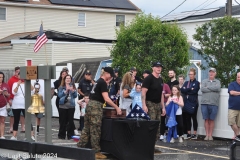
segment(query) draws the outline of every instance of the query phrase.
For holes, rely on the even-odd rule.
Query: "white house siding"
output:
[[[80,43],[54,43],[53,46],[53,64],[54,64],[65,61],[70,60],[81,58],[88,58],[105,57],[109,57],[110,55],[110,51],[107,49],[113,45],[111,44],[100,44]]]
[[[55,65],[57,63],[70,60],[81,58],[88,58],[105,57],[109,57],[110,53],[108,49],[113,45],[111,44],[103,44],[97,43],[93,44],[87,43],[72,43],[54,42],[52,43],[48,43],[44,46],[46,46],[46,54],[45,52],[45,48],[43,47],[36,53],[33,52],[34,43],[27,44],[25,43],[13,44],[13,47],[8,49],[1,49],[0,47],[0,56],[1,58],[0,69],[11,69],[15,67],[16,66],[25,66],[26,59],[28,59],[32,60],[32,65],[47,64],[51,65]]]
[[[131,21],[135,16],[135,14],[131,14],[99,12],[88,11],[72,10],[54,9],[40,8],[24,7],[20,7],[7,6],[7,21],[0,21],[0,38],[5,37],[14,33],[35,31],[39,30],[40,23],[43,22],[44,31],[49,29],[54,30],[61,32],[66,32],[70,33],[84,36],[99,39],[114,39],[115,35],[116,15],[121,14],[126,15],[126,21]],[[78,27],[78,15],[80,11],[86,13],[86,27]],[[0,6],[1,7],[5,6]]]
[[[46,44],[46,55],[43,46],[40,51],[38,53],[34,53],[33,50],[33,48],[34,44],[27,44],[23,43],[25,44],[14,44],[12,48],[13,49],[0,49],[0,56],[1,58],[0,69],[12,69],[16,66],[25,66],[26,59],[32,59],[32,65],[46,64],[46,56],[47,54],[48,63],[51,64],[51,46],[53,45],[49,44]]]

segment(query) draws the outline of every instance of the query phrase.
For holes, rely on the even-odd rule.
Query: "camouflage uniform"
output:
[[[101,128],[102,123],[103,107],[103,103],[94,100],[90,100],[86,108],[86,113],[84,119],[84,127],[79,141],[77,144],[78,147],[85,148],[87,143],[88,143],[88,140],[90,140],[92,148],[93,149],[97,152],[100,152],[100,146]]]
[[[158,140],[160,131],[161,118],[161,114],[160,109],[161,111],[161,107],[160,103],[154,103],[150,101],[146,101],[146,105],[148,109],[148,115],[149,115],[151,120],[156,120],[160,121],[159,126],[157,131],[156,140]]]

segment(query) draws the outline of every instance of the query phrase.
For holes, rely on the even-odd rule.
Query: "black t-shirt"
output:
[[[154,77],[151,73],[150,75],[146,77],[143,81],[142,86],[143,88],[147,88],[148,90],[146,94],[146,101],[150,101],[156,103],[160,103],[161,101],[163,86],[163,82],[161,77],[158,78]]]
[[[173,89],[171,88],[175,85],[179,85],[179,84],[178,80],[175,80],[171,82],[170,80],[168,83],[167,83],[170,89]]]
[[[80,80],[79,84],[78,89],[81,89],[81,91],[83,94],[88,93],[89,95],[92,89],[93,85],[91,81],[87,80],[84,78],[81,80]],[[80,97],[81,98],[83,98],[82,94]]]
[[[102,103],[104,103],[105,102],[103,96],[102,97],[102,92],[108,92],[107,83],[103,80],[105,79],[99,78],[95,84],[94,85],[91,92],[90,99],[98,101]]]
[[[121,80],[122,82],[121,78],[117,77],[115,77],[114,80],[115,81],[117,86],[117,90],[120,90]]]

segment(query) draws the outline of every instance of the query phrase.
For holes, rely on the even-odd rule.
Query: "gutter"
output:
[[[100,12],[115,13],[124,13],[135,14],[140,13],[140,11],[134,10],[123,10],[115,9],[99,8],[82,7],[71,6],[67,6],[53,5],[47,5],[31,4],[15,3],[4,2],[0,2],[0,5],[12,6],[25,7],[39,8],[56,9],[69,10],[86,11]]]
[[[183,21],[185,20],[181,21],[177,21],[175,22],[179,24],[190,23],[199,22],[203,22],[210,21],[214,19],[222,18],[224,17],[215,17],[213,18],[200,19],[194,20],[187,20]],[[231,17],[237,18],[240,18],[240,15],[235,15]],[[172,23],[176,23],[174,22],[169,22]]]

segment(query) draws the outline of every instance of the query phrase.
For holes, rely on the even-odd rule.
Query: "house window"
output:
[[[116,26],[120,26],[121,24],[125,25],[125,15],[116,15]]]
[[[0,8],[0,20],[6,20],[6,8]]]
[[[86,14],[84,13],[79,13],[78,20],[78,26],[82,26],[85,27],[86,25]]]

